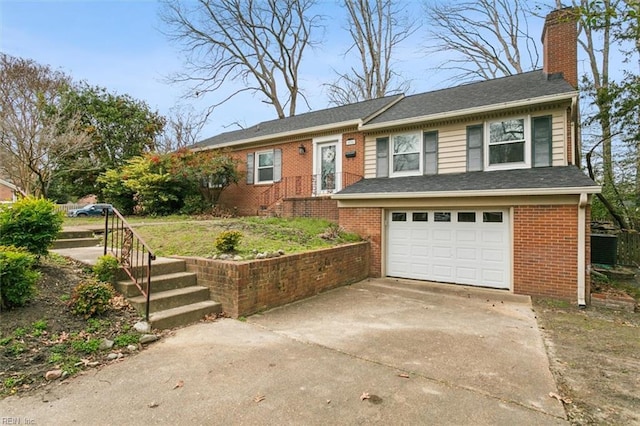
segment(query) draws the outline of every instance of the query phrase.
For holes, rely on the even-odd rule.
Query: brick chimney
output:
[[[577,18],[575,9],[571,7],[553,10],[546,18],[542,34],[543,54],[543,72],[547,74],[562,73],[565,80],[576,89],[578,85],[577,62]]]

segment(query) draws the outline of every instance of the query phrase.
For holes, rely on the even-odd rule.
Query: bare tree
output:
[[[426,49],[431,53],[437,52],[449,58],[437,69],[455,72],[451,80],[466,81],[483,80],[520,73],[538,67],[539,57],[536,41],[528,35],[528,26],[527,17],[532,15],[528,12],[526,0],[479,0],[463,2],[437,3],[426,2],[425,7],[428,20],[430,39],[434,44]]]
[[[172,77],[171,81],[192,83],[191,91],[195,96],[219,90],[233,82],[242,84],[242,88],[236,89],[213,105],[211,110],[243,92],[259,93],[265,97],[264,102],[273,106],[279,118],[295,115],[299,97],[305,98],[299,87],[298,73],[306,48],[312,44],[312,34],[318,25],[320,16],[309,14],[315,0],[197,0],[195,4],[173,0],[166,0],[162,18],[168,27],[167,36],[183,45],[187,56],[186,71]]]
[[[207,121],[207,115],[204,113],[199,113],[191,106],[178,105],[170,110],[170,114],[167,120],[164,131],[157,145],[158,152],[166,153],[188,147],[199,141],[200,134]]]
[[[9,178],[27,194],[39,196],[47,196],[49,186],[58,170],[58,160],[86,149],[89,136],[80,128],[78,119],[64,117],[58,112],[56,106],[63,92],[70,85],[70,79],[63,74],[29,60],[0,54],[0,173]]]
[[[328,96],[331,104],[340,105],[377,98],[396,93],[401,93],[409,89],[409,83],[393,70],[394,66],[394,55],[400,44],[413,34],[417,28],[417,21],[409,18],[405,7],[399,2],[392,0],[343,0],[343,7],[348,11],[347,27],[353,42],[349,49],[345,53],[345,58],[353,51],[357,52],[359,62],[357,66],[351,67],[350,72],[338,73],[338,78],[332,83],[328,85]]]

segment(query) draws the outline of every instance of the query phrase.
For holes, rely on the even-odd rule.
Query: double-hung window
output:
[[[391,142],[392,146],[392,173],[395,175],[412,175],[420,172],[421,166],[421,142],[418,133],[414,134],[404,134],[394,135]]]
[[[516,118],[500,121],[493,121],[488,123],[488,167],[503,165],[513,165],[517,163],[524,165],[526,162],[526,137],[527,127],[525,118]]]
[[[277,182],[281,180],[282,161],[282,149],[271,149],[247,154],[247,184],[265,184]]]

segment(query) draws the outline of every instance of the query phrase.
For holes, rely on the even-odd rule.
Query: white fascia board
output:
[[[245,145],[274,139],[295,137],[294,136],[306,134],[323,132],[335,129],[352,126],[359,127],[362,123],[361,119],[334,123],[318,126],[299,129],[291,131],[277,133],[259,136],[257,137],[234,141],[193,149],[193,151],[200,151],[223,148]]]
[[[18,190],[17,186],[9,182],[2,179],[0,179],[0,184],[8,187],[14,191],[16,191]]]
[[[396,199],[419,198],[437,198],[460,197],[495,197],[525,195],[564,195],[593,194],[601,192],[601,186],[593,186],[591,187],[572,187],[550,188],[509,189],[495,190],[444,191],[414,192],[374,193],[340,194],[334,194],[331,199],[345,200],[368,199]]]
[[[383,128],[405,126],[421,122],[432,121],[455,118],[454,117],[478,114],[498,110],[529,106],[561,100],[571,100],[578,96],[578,91],[573,91],[552,95],[496,104],[487,105],[465,109],[445,112],[434,114],[407,118],[398,120],[372,124],[365,124],[361,126],[359,130],[366,131],[378,130]]]

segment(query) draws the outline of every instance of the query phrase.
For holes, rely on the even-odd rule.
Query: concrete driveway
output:
[[[528,298],[498,292],[394,280],[370,280],[248,318],[247,322],[225,319],[183,328],[132,358],[46,388],[24,398],[11,397],[0,401],[0,419],[21,418],[23,424],[151,424],[478,424],[565,424],[563,406],[548,394],[556,391],[541,336]]]

